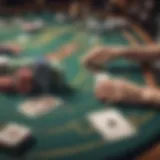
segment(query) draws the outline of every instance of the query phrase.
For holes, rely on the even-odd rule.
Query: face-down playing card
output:
[[[52,97],[48,96],[44,96],[44,97],[33,98],[33,99],[27,101],[20,105],[18,109],[19,111],[20,112],[25,115],[29,117],[34,117],[32,118],[46,114],[50,111],[57,108],[58,106],[62,105],[63,102],[62,101],[60,98]]]
[[[88,118],[92,125],[100,134],[103,138],[104,140],[111,141],[115,141],[127,138],[127,137],[131,137],[135,135],[136,133],[137,132],[135,127],[118,111],[114,109],[106,109],[97,112],[91,113],[88,116]]]
[[[30,128],[27,127],[16,123],[10,123],[6,124],[1,130],[0,133],[0,146],[5,147],[16,147],[21,144],[27,139],[31,137],[31,132]]]

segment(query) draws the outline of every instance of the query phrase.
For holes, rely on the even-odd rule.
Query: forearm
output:
[[[124,52],[121,54],[126,58],[127,58],[139,61],[143,60],[147,61],[151,61],[155,60],[160,59],[160,45],[151,45],[147,46],[141,46],[132,48],[130,47],[124,48],[123,51],[120,52]]]
[[[123,79],[113,79],[111,78],[107,75],[100,74],[96,77],[95,90],[95,94],[98,99],[103,101],[106,102],[120,102],[129,103],[144,104],[148,104],[158,106],[160,105],[160,90],[152,87],[146,86],[141,86]]]

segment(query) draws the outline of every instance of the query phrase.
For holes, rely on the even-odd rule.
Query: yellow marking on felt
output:
[[[132,24],[132,28],[138,33],[143,40],[146,40],[144,41],[150,44],[153,43],[154,44],[155,43],[146,31],[143,30],[145,29],[143,29],[136,24]]]
[[[31,155],[30,154],[31,158],[35,157],[48,158],[50,157],[55,158],[65,157],[66,156],[73,155],[85,152],[90,151],[94,149],[97,149],[103,146],[104,144],[105,146],[105,142],[101,140],[95,140],[97,141],[93,141],[81,144],[78,144],[74,146],[70,147],[57,148],[49,149],[51,150],[42,151],[38,153],[35,152],[35,153]]]
[[[28,47],[31,48],[35,48],[37,44],[40,45],[41,41],[39,41],[43,39],[43,35],[44,37],[47,33],[48,36],[48,31],[49,30],[45,31],[42,33],[38,35],[33,37],[34,38],[29,39],[27,43],[21,44],[21,42],[16,42],[19,44],[24,48],[22,49],[27,49]]]
[[[79,48],[78,43],[76,43],[77,39],[78,41],[81,36],[81,34],[80,33],[76,34],[75,32],[75,37],[71,40],[72,41],[67,43],[62,47],[61,48],[58,52],[59,53],[57,53],[60,60],[62,60],[70,56],[71,55]],[[67,51],[67,49],[68,47],[72,48],[70,50],[70,52]]]
[[[92,78],[88,79],[83,83],[85,84],[82,88],[82,90],[86,92],[90,90],[93,92],[93,84],[91,83],[91,79]],[[89,84],[86,83],[90,82],[89,83]]]
[[[91,88],[91,85],[90,85],[91,83],[88,84],[88,85],[84,85],[82,86],[83,91],[88,91]],[[97,48],[97,47],[101,47],[102,45],[100,44],[100,41],[98,41],[94,45],[93,47]],[[88,76],[84,83],[87,84],[88,81],[88,82],[90,77],[88,78]],[[85,82],[86,82],[86,83]]]
[[[79,44],[75,43],[78,38],[79,38],[79,34],[75,36],[71,41],[72,42],[67,42],[69,43],[62,45],[64,46],[60,46],[60,47],[61,48],[56,51],[52,53],[47,54],[46,57],[48,59],[59,59],[57,60],[61,61],[70,56],[78,49],[78,45]],[[65,54],[65,51],[68,46],[72,46],[73,44],[73,48],[71,48],[70,52],[67,53],[69,54]]]
[[[33,46],[30,48],[33,48],[38,47],[47,43],[48,41],[53,40],[57,38],[57,34],[58,36],[61,32],[62,34],[65,29],[67,30],[69,28],[60,28],[56,27],[54,28],[50,28],[45,31],[43,31],[45,32],[39,35],[37,35],[39,36],[35,38],[35,40],[33,39],[31,44],[30,42],[30,46]]]
[[[52,28],[45,30],[47,31],[43,31],[43,33],[42,33],[37,36],[36,35],[33,39],[32,38],[30,42],[29,40],[29,42],[26,46],[26,47],[30,46],[28,47],[34,48],[36,45],[41,43],[42,40],[43,42],[43,36],[44,38],[47,34],[48,36],[48,32],[49,34],[52,30],[50,29]],[[55,30],[57,30],[56,27]]]
[[[135,39],[133,37],[128,31],[124,30],[123,33],[125,38],[129,41],[130,45],[134,46],[135,47],[139,46],[139,45]]]
[[[35,46],[33,48],[43,45],[47,44],[49,41],[54,40],[59,36],[65,33],[66,31],[67,33],[70,29],[67,28],[65,29],[60,28],[60,29],[50,31],[46,33],[44,34],[46,35],[41,35],[41,39],[36,42],[35,42],[33,46]]]
[[[84,51],[81,52],[85,52],[86,55],[92,48],[96,48],[102,46],[99,39],[96,41],[94,41],[96,42],[91,45],[88,45],[83,48],[85,48]],[[83,56],[85,55],[83,54],[81,55],[78,57],[77,56],[78,59],[82,57]],[[85,45],[86,45],[86,44],[85,43]]]
[[[49,128],[47,132],[47,134],[53,134],[51,135],[56,134],[61,134],[59,133],[63,134],[67,132],[71,132],[71,131],[76,133],[82,136],[83,135],[89,135],[95,133],[95,130],[93,128],[89,127],[83,127],[83,126],[77,119],[76,121],[78,122],[72,121],[62,126],[56,127],[52,129],[53,128]]]
[[[82,135],[89,135],[95,133],[95,132],[94,128],[89,127],[85,128],[83,128],[81,124],[74,122],[71,124],[70,124],[74,131],[79,134]]]
[[[85,72],[84,74],[85,70],[83,69],[81,69],[78,75],[77,74],[73,80],[72,81],[73,86],[74,85],[78,85],[84,78]]]
[[[154,86],[155,88],[156,84],[155,86],[155,81],[153,76],[151,72],[152,71],[147,71],[149,70],[145,71],[147,70],[144,71],[145,80],[147,85]],[[125,38],[129,41],[131,45],[137,47],[135,46],[139,46],[139,45],[132,35],[128,32],[127,31],[123,31]]]
[[[139,127],[145,123],[153,118],[155,114],[155,112],[150,112],[144,115],[139,115],[135,116],[137,115],[133,116],[131,115],[129,118],[132,123],[137,127]]]
[[[86,70],[82,69],[81,69],[78,75],[76,75],[72,82],[73,85],[78,85],[84,81],[87,73]],[[92,47],[96,47],[100,46],[100,41],[96,41],[93,45],[89,46],[91,48]],[[90,49],[88,47],[83,50],[87,50],[83,52],[88,52]],[[78,55],[77,60],[79,63],[79,57]],[[79,55],[82,56],[84,55]]]

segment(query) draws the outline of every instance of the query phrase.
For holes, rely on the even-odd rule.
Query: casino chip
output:
[[[43,21],[39,19],[40,20],[36,20],[32,22],[33,21],[29,22],[24,22],[21,26],[22,30],[25,32],[34,32],[38,31],[43,28],[45,24],[44,21]]]
[[[58,14],[57,12],[55,19],[56,17],[56,21],[59,23],[62,23],[66,21],[67,17],[64,13],[59,12]]]
[[[9,62],[9,58],[6,56],[0,56],[0,66],[3,66],[8,64]]]
[[[15,80],[14,78],[14,84],[15,90],[19,92],[20,93],[28,93],[32,91],[33,87],[33,74],[31,69],[26,67],[21,67],[23,68],[18,69],[15,74],[14,76]]]
[[[92,32],[97,32],[98,33],[102,31],[103,30],[102,26],[103,27],[101,22],[100,22],[96,19],[92,17],[89,17],[86,21],[86,26],[87,30],[91,31]]]
[[[2,75],[6,74],[8,70],[9,58],[6,56],[0,56],[0,75]]]
[[[108,18],[108,19],[104,21],[104,30],[107,31],[114,30],[115,29],[124,28],[128,26],[130,24],[129,21],[123,18]]]

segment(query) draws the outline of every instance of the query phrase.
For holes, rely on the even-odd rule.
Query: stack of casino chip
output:
[[[45,60],[44,58],[38,59],[29,58],[25,59],[18,58],[16,59],[5,57],[1,57],[0,62],[0,70],[4,71],[4,67],[5,69],[5,74],[0,72],[1,73],[0,82],[1,83],[2,81],[2,85],[3,87],[4,79],[6,79],[6,81],[4,85],[6,90],[15,90],[20,93],[26,93],[31,92],[35,88],[39,91],[45,93],[50,92],[51,88],[56,88],[62,86],[63,78],[62,79],[63,75],[62,69],[60,69],[59,65],[57,62]],[[0,90],[2,88],[0,83]],[[5,84],[8,83],[10,84]]]

